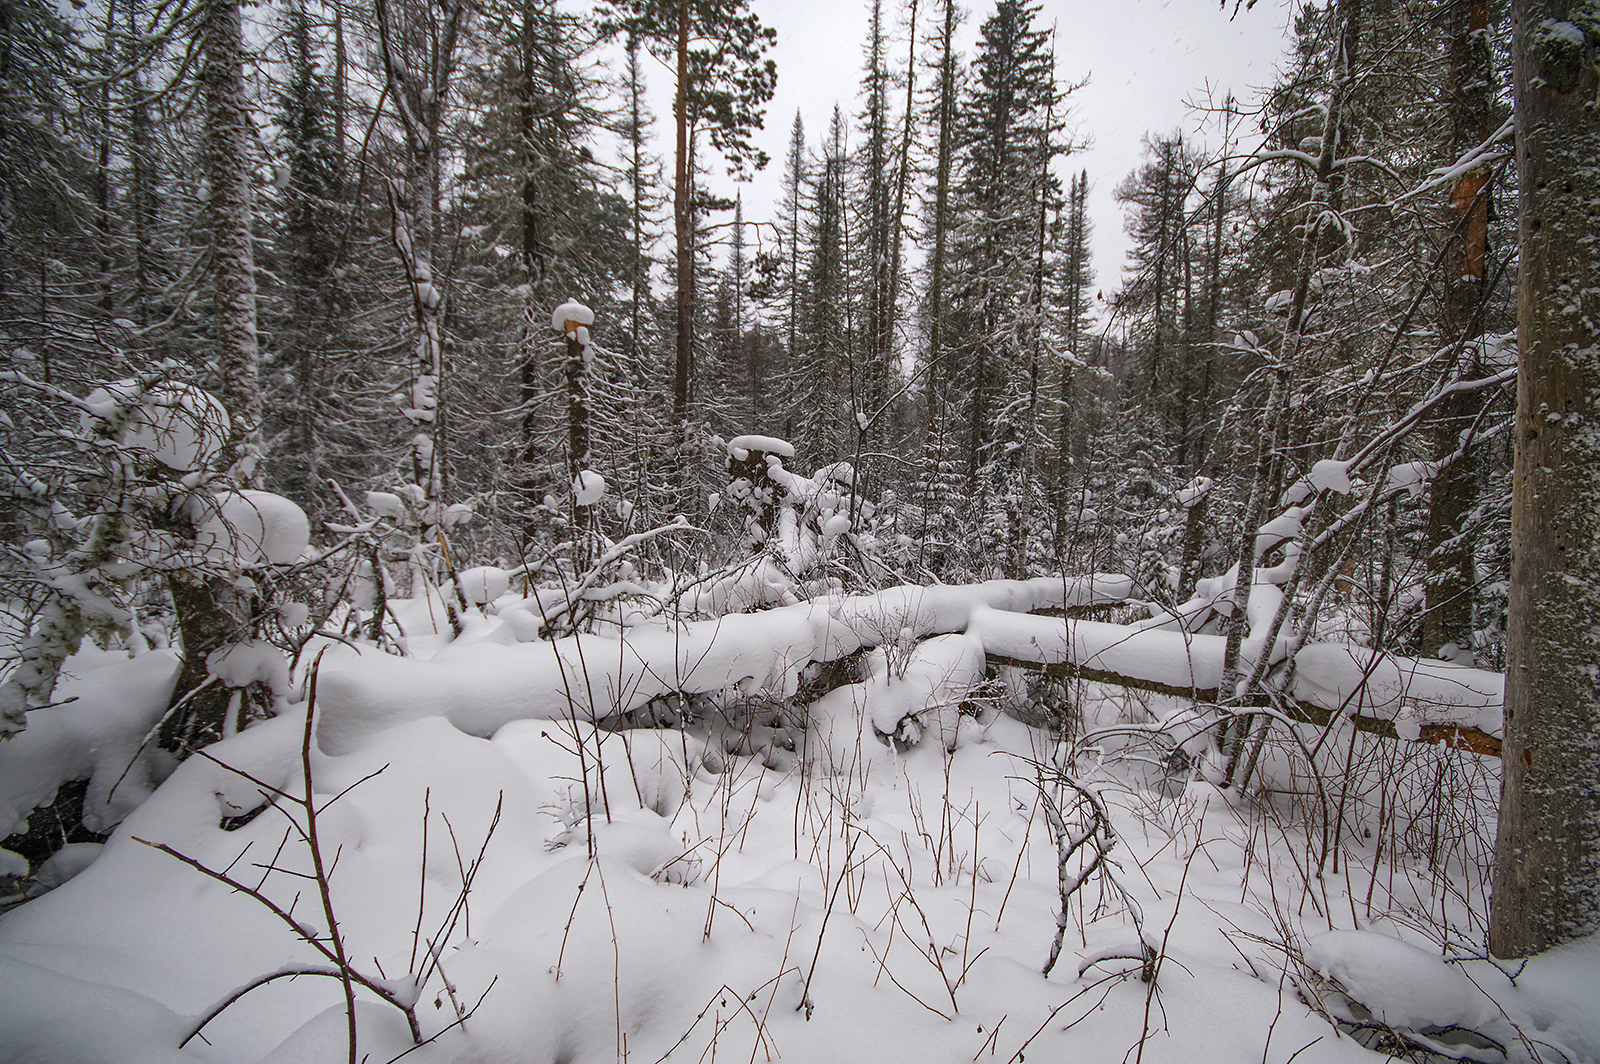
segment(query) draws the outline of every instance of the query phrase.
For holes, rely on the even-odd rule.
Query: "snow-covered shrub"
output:
[[[60,783],[89,776],[90,815],[104,831],[125,813],[127,797],[147,793],[158,747],[174,754],[219,737],[243,723],[250,690],[258,708],[284,704],[288,683],[281,652],[260,638],[261,621],[273,615],[272,573],[300,562],[310,540],[306,518],[295,504],[271,493],[238,489],[227,462],[231,431],[225,409],[176,365],[161,365],[139,376],[88,390],[84,396],[16,372],[0,375],[6,408],[0,493],[9,504],[13,543],[0,576],[13,616],[11,666],[0,686],[0,732],[17,732],[37,714],[48,715],[67,661],[82,651],[136,657],[167,644],[170,630],[181,631],[186,657],[181,672],[164,652],[159,690],[141,695],[134,720],[81,721],[47,730],[33,763],[56,766],[28,790],[28,802],[49,802]],[[128,776],[121,804],[107,804],[108,774]],[[115,766],[84,751],[121,749]],[[182,699],[168,712],[175,683]],[[168,616],[168,591],[177,615]]]

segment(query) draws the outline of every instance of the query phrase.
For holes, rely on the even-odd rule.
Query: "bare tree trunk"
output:
[[[252,132],[244,83],[241,15],[237,0],[210,0],[202,26],[203,65],[200,78],[207,116],[206,172],[211,188],[209,211],[213,257],[215,359],[232,429],[221,459],[241,486],[252,487],[259,483],[261,400],[259,379],[253,254],[251,245],[252,195],[249,153]],[[173,696],[174,711],[165,719],[159,739],[164,748],[182,754],[223,737],[232,695],[227,687],[209,681],[208,657],[219,648],[250,635],[255,608],[227,577],[196,572],[175,572],[169,582],[184,646],[184,662]],[[192,527],[180,527],[179,533],[192,538]]]
[[[1516,0],[1513,4],[1520,259],[1518,303],[1520,365],[1512,523],[1512,558],[1501,807],[1493,877],[1489,949],[1500,957],[1524,957],[1600,929],[1600,646],[1593,633],[1600,610],[1600,356],[1600,246],[1595,240],[1600,189],[1600,114],[1592,105],[1600,88],[1600,4],[1593,0]]]
[[[1467,526],[1476,498],[1476,461],[1466,456],[1443,468],[1431,484],[1427,532],[1430,551],[1423,628],[1423,652],[1470,663],[1474,616],[1474,541]],[[1461,344],[1452,374],[1459,380],[1479,375],[1474,341],[1483,331],[1481,306],[1488,287],[1487,250],[1490,190],[1487,165],[1462,174],[1452,189],[1445,221],[1452,232],[1443,257],[1446,339]],[[1451,156],[1458,158],[1489,137],[1493,73],[1488,36],[1489,0],[1452,0],[1449,12],[1450,51],[1446,102],[1451,116]],[[1447,456],[1457,450],[1460,433],[1471,425],[1483,398],[1460,392],[1442,403],[1433,430],[1436,453]]]
[[[688,103],[689,79],[688,52],[691,11],[689,0],[680,0],[677,29],[676,70],[676,88],[674,102],[675,144],[674,198],[676,343],[673,388],[673,417],[679,445],[684,443],[693,364],[692,351],[692,319],[694,304],[694,214],[692,200],[693,171]]]

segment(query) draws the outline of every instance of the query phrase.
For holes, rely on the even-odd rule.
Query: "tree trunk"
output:
[[[678,15],[676,59],[676,87],[674,103],[675,146],[674,198],[676,342],[673,388],[673,417],[679,445],[685,442],[691,376],[693,371],[692,346],[692,318],[694,303],[694,218],[692,200],[693,165],[690,155],[690,136],[688,106],[690,5],[688,0],[681,0]]]
[[[1600,168],[1600,113],[1593,107],[1599,88],[1600,4],[1593,0],[1517,0],[1513,3],[1520,254],[1518,305],[1520,365],[1512,523],[1512,559],[1501,807],[1493,877],[1489,949],[1499,957],[1525,956],[1594,932],[1600,925],[1600,646],[1593,633],[1600,606],[1600,333]]]
[[[211,0],[202,27],[203,65],[201,75],[208,129],[206,167],[211,190],[209,223],[212,231],[215,310],[215,360],[221,380],[221,396],[230,416],[231,432],[221,460],[242,487],[255,487],[259,482],[261,399],[259,379],[253,254],[250,148],[252,132],[244,87],[241,13],[236,0]],[[210,653],[249,635],[252,609],[227,577],[194,572],[177,572],[169,582],[184,646],[184,664],[173,695],[173,710],[163,724],[159,740],[163,748],[182,754],[223,737],[232,691],[218,683],[206,686]],[[192,538],[192,526],[179,530]]]
[[[1474,616],[1474,542],[1466,525],[1476,502],[1476,460],[1464,457],[1445,466],[1431,484],[1428,521],[1429,565],[1423,626],[1423,653],[1470,663]],[[1452,189],[1444,220],[1451,233],[1442,259],[1446,297],[1445,339],[1462,345],[1456,358],[1455,377],[1466,380],[1479,375],[1474,340],[1484,331],[1481,305],[1488,288],[1487,248],[1490,187],[1487,165],[1462,174]],[[1450,51],[1446,93],[1451,120],[1450,156],[1458,158],[1489,137],[1493,74],[1488,36],[1489,0],[1453,0],[1450,6]],[[1442,457],[1457,451],[1460,434],[1471,426],[1482,397],[1461,392],[1442,403],[1433,430],[1436,453]]]
[[[256,486],[261,448],[260,435],[262,404],[259,379],[253,251],[251,241],[252,213],[251,142],[253,135],[244,83],[241,15],[237,0],[211,0],[203,27],[204,64],[201,77],[205,97],[208,132],[207,170],[211,188],[211,216],[216,312],[214,344],[222,399],[229,412],[233,432],[224,458],[235,467],[235,477],[245,486]]]

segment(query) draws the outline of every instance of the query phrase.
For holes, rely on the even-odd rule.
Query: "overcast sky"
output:
[[[1146,132],[1196,131],[1199,122],[1187,104],[1213,93],[1219,101],[1229,91],[1245,101],[1271,82],[1284,51],[1295,0],[1262,0],[1231,18],[1233,0],[1220,10],[1217,0],[1043,0],[1035,24],[1043,29],[1055,26],[1058,75],[1063,83],[1089,79],[1069,100],[1075,136],[1091,145],[1059,165],[1062,172],[1088,169],[1097,284],[1108,292],[1116,286],[1127,243],[1112,190],[1140,162],[1141,138]],[[752,9],[779,34],[773,57],[780,77],[759,142],[774,160],[749,186],[717,181],[720,190],[742,192],[749,220],[771,218],[777,197],[793,115],[800,111],[813,149],[819,144],[836,102],[851,116],[857,109],[869,8],[866,0],[753,0]],[[993,0],[971,3],[961,38],[968,58],[982,22],[993,12]],[[649,73],[658,116],[671,114],[666,72],[657,67]],[[897,28],[890,58],[897,69],[905,64],[904,30]],[[900,0],[885,0],[885,19],[902,19]],[[926,30],[933,4],[923,0],[919,34]]]

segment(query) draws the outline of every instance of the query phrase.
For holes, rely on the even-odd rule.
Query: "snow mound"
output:
[[[87,777],[91,780],[85,807],[85,823],[94,830],[107,830],[150,795],[157,774],[145,736],[165,711],[181,662],[171,651],[151,651],[134,658],[87,648],[68,661],[54,696],[61,705],[29,712],[26,730],[0,745],[0,831],[10,834],[23,828],[33,807],[51,800],[62,783]]]
[[[1367,931],[1331,931],[1312,938],[1305,952],[1306,963],[1326,979],[1336,980],[1346,997],[1389,1027],[1417,1030],[1458,1026],[1474,1027],[1484,1019],[1484,997],[1460,969],[1415,946],[1387,936]],[[1358,1012],[1352,1018],[1365,1019]]]
[[[121,440],[125,446],[150,453],[156,462],[176,472],[197,472],[220,451],[230,432],[230,418],[220,401],[195,386],[180,384],[160,386],[142,394],[139,381],[129,378],[95,390],[84,399],[89,410],[83,418],[85,432],[91,429],[91,418],[114,418],[120,409],[137,402],[138,409],[129,414]]]
[[[212,562],[229,566],[289,565],[299,561],[309,544],[309,524],[305,513],[291,500],[265,491],[246,490],[218,494],[214,504],[196,524],[196,543]]]
[[[508,592],[511,574],[506,570],[491,566],[467,568],[459,573],[460,584],[469,602],[480,606],[492,602]]]

